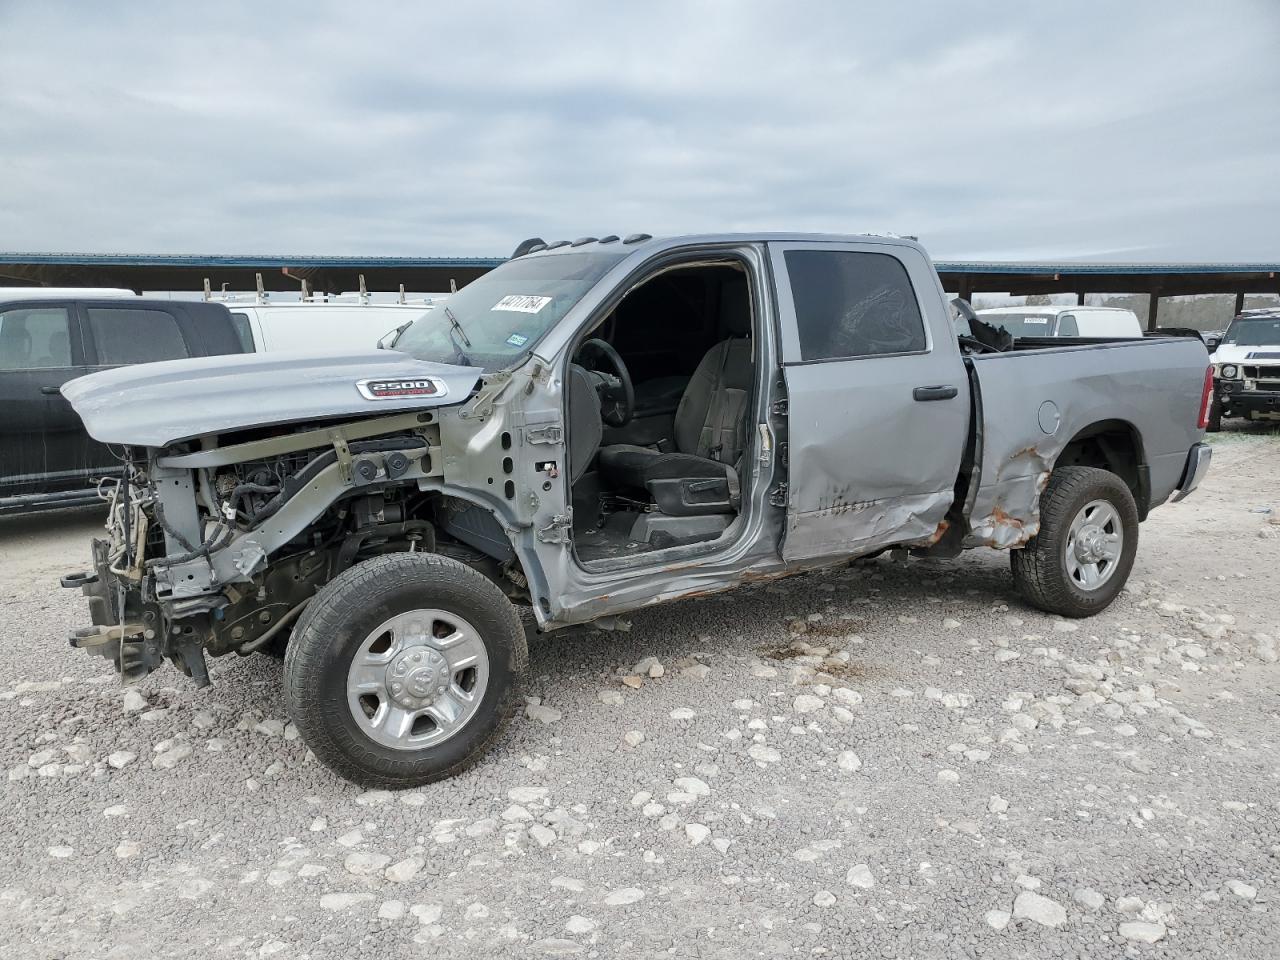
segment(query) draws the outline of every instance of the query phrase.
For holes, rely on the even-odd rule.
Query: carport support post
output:
[[[1083,292],[1077,292],[1077,306],[1084,306],[1086,294]]]
[[[1244,310],[1245,293],[1241,291],[1236,293],[1235,298],[1235,303],[1233,317],[1238,316]]]
[[[1153,290],[1149,299],[1149,304],[1147,330],[1151,332],[1156,330],[1158,321],[1158,314],[1160,294]]]

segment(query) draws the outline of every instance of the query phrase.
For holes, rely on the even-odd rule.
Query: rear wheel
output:
[[[357,565],[327,584],[309,605],[289,640],[285,660],[285,684],[288,712],[314,756],[344,778],[363,785],[392,788],[416,786],[456,774],[475,762],[496,740],[515,709],[527,660],[526,636],[513,606],[489,579],[457,561],[434,554],[388,554]]]
[[[1070,466],[1055,469],[1041,499],[1041,522],[1039,531],[1023,549],[1012,551],[1011,563],[1014,580],[1023,596],[1033,605],[1045,611],[1069,617],[1084,617],[1096,614],[1110,605],[1122,588],[1132,569],[1138,542],[1138,514],[1132,493],[1117,475],[1099,468]]]

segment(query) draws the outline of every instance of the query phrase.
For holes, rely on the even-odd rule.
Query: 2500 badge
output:
[[[356,386],[361,395],[368,400],[389,400],[422,397],[441,397],[447,393],[447,387],[442,381],[432,378],[414,378],[412,379],[368,379],[357,381]]]

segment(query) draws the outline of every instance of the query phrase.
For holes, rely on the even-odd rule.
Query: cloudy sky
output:
[[[914,234],[939,258],[1280,259],[1280,4],[1277,0],[1009,3],[710,2],[455,4],[221,3],[195,8],[175,3],[91,4],[0,0],[0,249],[32,251],[398,255],[506,255],[522,237],[771,229]]]

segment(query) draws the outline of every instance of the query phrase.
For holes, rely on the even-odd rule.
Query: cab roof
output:
[[[138,296],[133,290],[123,288],[49,287],[0,287],[0,302],[6,302],[53,299],[90,299],[133,298]]]

